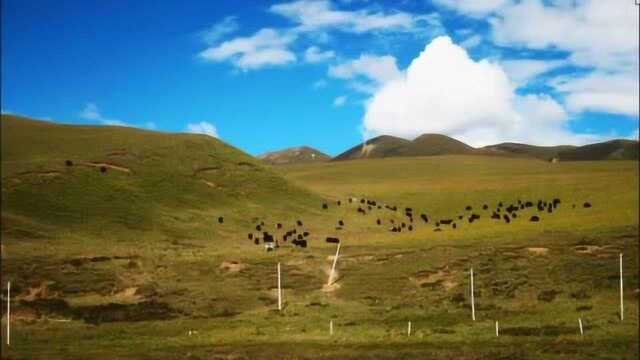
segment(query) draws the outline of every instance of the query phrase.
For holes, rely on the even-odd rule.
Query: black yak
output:
[[[530,217],[530,222],[536,222],[540,221],[540,218],[538,216],[534,215]]]
[[[591,203],[589,202],[584,202],[583,206],[584,208],[588,208],[592,207]]]
[[[340,242],[339,238],[333,237],[327,237],[326,240],[327,243],[338,243]]]
[[[301,220],[297,220],[297,225],[299,226],[303,226],[303,224]]]
[[[504,213],[503,218],[505,222],[505,223],[509,224],[510,222],[511,221],[509,216],[507,215],[509,214],[505,214]]]
[[[344,226],[344,224],[343,220],[339,220],[338,222],[339,226]]]
[[[468,205],[465,207],[466,212],[467,211],[471,211],[472,210],[472,206]]]
[[[252,233],[248,233],[248,239],[251,240],[253,239],[253,234]]]
[[[219,218],[218,216],[218,221],[221,225],[224,221],[224,218],[221,216]]]
[[[452,223],[454,221],[451,219],[441,219],[440,222],[442,224],[448,225]]]
[[[421,219],[426,223],[428,223],[428,219],[427,215],[423,213],[423,214],[420,215]]]

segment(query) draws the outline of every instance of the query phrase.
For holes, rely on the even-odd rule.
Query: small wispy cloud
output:
[[[211,45],[217,42],[225,36],[235,32],[239,29],[239,25],[235,16],[228,16],[224,18],[224,19],[199,33],[200,38],[206,43]]]
[[[345,95],[341,96],[339,96],[334,99],[333,104],[334,107],[340,107],[345,105],[347,100],[347,96]]]
[[[327,81],[323,79],[319,79],[312,84],[312,88],[314,89],[318,89],[326,87],[328,84],[328,82]]]
[[[217,129],[214,124],[204,121],[199,122],[187,124],[186,131],[190,133],[205,134],[216,138],[220,138],[218,134]]]
[[[331,50],[323,51],[316,46],[311,46],[305,51],[304,56],[306,62],[313,63],[317,63],[325,61],[335,57],[335,52]]]

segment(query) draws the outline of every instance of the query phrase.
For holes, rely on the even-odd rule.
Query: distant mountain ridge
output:
[[[545,160],[557,159],[563,161],[598,160],[613,160],[617,159],[626,160],[638,159],[640,150],[638,141],[621,139],[581,146],[566,145],[550,146],[540,146],[508,142],[477,148],[472,147],[465,143],[445,135],[437,134],[423,134],[412,140],[386,135],[379,136],[357,145],[338,155],[331,160],[335,161],[350,160],[365,158],[378,158],[408,156],[428,156],[457,154],[462,155],[477,155],[500,156],[534,158]]]
[[[300,163],[321,162],[331,160],[330,156],[318,150],[308,146],[301,146],[299,147],[292,147],[276,151],[268,152],[258,155],[257,157],[267,164],[276,165],[281,164]]]

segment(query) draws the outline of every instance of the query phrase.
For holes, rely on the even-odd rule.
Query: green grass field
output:
[[[537,160],[481,156],[447,156],[361,160],[267,167],[236,149],[207,137],[158,133],[111,127],[68,127],[2,118],[2,278],[12,282],[11,347],[6,347],[4,316],[2,357],[8,359],[407,359],[512,359],[581,358],[634,359],[638,357],[638,161],[562,162],[555,164]],[[284,230],[292,229],[299,218],[311,234],[308,249],[283,244],[276,252],[267,252],[246,238],[260,220],[280,238],[275,222],[285,223]],[[523,210],[511,224],[489,219],[490,212],[480,206],[557,197],[563,201],[552,214],[541,213],[539,224],[527,221],[536,208]],[[363,197],[429,214],[431,221],[426,225],[416,216],[414,232],[389,233],[389,220],[403,221],[402,210],[395,213],[383,208],[362,216],[346,198]],[[325,287],[336,246],[324,242],[326,236],[339,236],[342,242],[335,285]],[[623,252],[625,321],[619,318],[618,255]],[[277,311],[276,263],[282,264],[284,309]],[[471,320],[469,269],[474,267],[476,321]],[[459,227],[434,233],[434,220],[455,218]],[[472,224],[457,219],[469,204],[482,218]],[[93,164],[110,164],[130,171],[109,168],[103,174]],[[584,336],[579,334],[578,317],[584,322]],[[343,230],[335,230],[339,218],[346,222]],[[500,337],[495,336],[495,320],[500,322]],[[407,322],[412,322],[412,335],[407,337]],[[329,336],[329,321],[334,323],[334,334]],[[588,200],[594,207],[581,207]]]

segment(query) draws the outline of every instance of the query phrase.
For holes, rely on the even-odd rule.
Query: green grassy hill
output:
[[[623,160],[633,160],[639,158],[639,150],[638,141],[632,140],[615,140],[583,146],[562,145],[552,146],[539,146],[509,142],[486,146],[481,148],[474,148],[460,141],[441,134],[424,134],[411,141],[396,137],[383,135],[369,140],[352,148],[337,156],[332,160],[347,160],[367,158],[378,158],[418,156],[455,155],[477,155],[531,158],[546,160],[556,157],[564,161]]]
[[[316,149],[306,146],[299,147],[294,147],[276,151],[269,152],[256,156],[267,164],[274,165],[298,163],[302,163],[321,162],[331,160],[330,156]]]
[[[319,198],[311,193],[288,183],[249,155],[212,137],[194,134],[171,134],[124,127],[63,125],[6,115],[2,115],[2,215],[4,236],[50,236],[61,233],[74,232],[108,233],[112,236],[128,237],[128,231],[157,231],[164,233],[184,235],[210,226],[219,215],[246,222],[252,208],[261,209],[269,208],[276,212],[292,208],[303,209],[319,202]]]
[[[569,151],[578,147],[570,145],[548,146],[539,146],[516,143],[501,143],[499,144],[486,146],[478,150],[487,155],[496,155],[513,156],[532,157],[544,160],[548,160],[554,157],[557,157],[560,152],[565,151]]]
[[[411,141],[393,136],[378,136],[354,147],[335,157],[334,160],[348,160],[362,158],[380,158],[410,156],[426,156],[456,154],[472,154],[476,151],[474,148],[457,140],[444,135],[436,134],[424,134]]]
[[[638,160],[640,153],[640,148],[638,140],[614,140],[606,142],[586,145],[572,149],[562,150],[557,154],[561,161],[577,161],[600,160]]]
[[[369,159],[269,167],[218,140],[203,135],[159,133],[120,127],[73,126],[2,116],[2,276],[12,283],[12,332],[10,348],[2,340],[2,355],[12,359],[198,359],[221,358],[250,359],[359,359],[365,357],[380,359],[479,359],[638,358],[638,161],[591,161],[550,163],[526,158],[457,155]],[[556,198],[563,201],[553,213],[539,213],[533,208],[522,210],[510,224],[488,218],[497,203]],[[254,227],[260,222],[280,240],[286,230],[309,231],[307,248],[293,247],[290,240],[271,252],[247,239],[247,233],[262,236]],[[416,217],[412,231],[389,232],[390,224],[404,222],[403,207],[427,213],[432,220],[427,225]],[[624,253],[625,322],[618,320],[618,254]],[[341,241],[335,284],[326,285],[337,245],[324,242],[327,236],[338,236]],[[470,315],[469,268],[474,268],[476,322]],[[277,264],[282,268],[283,311],[277,311]],[[399,207],[397,212],[360,204],[363,197]],[[434,220],[456,218],[457,228],[443,226],[443,232],[434,232]],[[482,217],[471,225],[465,218],[473,211]],[[585,336],[578,334],[577,318],[585,322]],[[500,321],[501,337],[494,336],[495,320]],[[527,221],[534,213],[542,217],[540,222]],[[407,337],[407,321],[412,321],[412,335]],[[334,323],[334,335],[328,333],[329,321]],[[594,206],[587,208],[580,206],[587,200]],[[224,214],[223,225],[215,220]]]

